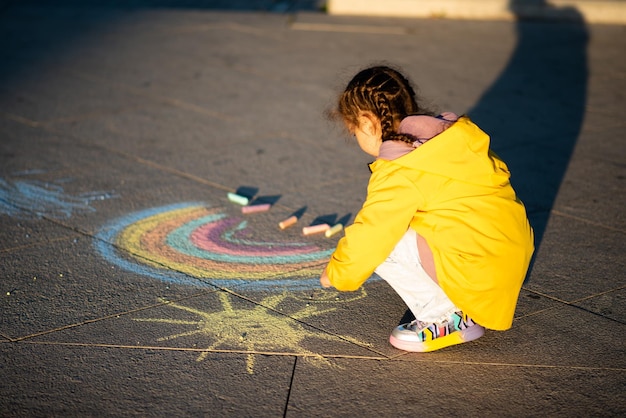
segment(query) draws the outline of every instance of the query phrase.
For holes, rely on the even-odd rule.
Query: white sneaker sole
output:
[[[475,340],[484,335],[485,329],[481,326],[477,324],[464,329],[454,332],[446,336],[427,341],[420,342],[414,341],[407,341],[396,338],[392,335],[389,340],[391,345],[402,350],[412,352],[428,352],[438,350],[446,347],[463,343]]]

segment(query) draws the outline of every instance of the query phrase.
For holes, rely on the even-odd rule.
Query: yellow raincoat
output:
[[[372,172],[368,187],[367,199],[352,225],[347,228],[330,260],[327,271],[331,284],[339,290],[349,291],[358,289],[388,256],[409,227],[425,238],[432,250],[439,284],[452,302],[478,323],[489,329],[504,330],[511,327],[518,296],[534,250],[532,229],[528,222],[525,209],[509,182],[510,174],[506,165],[489,148],[490,138],[466,117],[462,117],[446,130],[408,154],[391,161],[379,159],[370,165]]]

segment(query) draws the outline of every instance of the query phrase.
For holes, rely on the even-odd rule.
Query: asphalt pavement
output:
[[[626,149],[624,112],[626,85],[626,26],[572,20],[502,20],[376,17],[327,14],[313,1],[58,1],[0,1],[0,417],[247,416],[251,417],[508,416],[626,416]],[[519,299],[513,327],[505,332],[488,331],[480,340],[425,354],[405,353],[388,343],[389,331],[408,318],[406,307],[388,285],[374,277],[355,293],[321,289],[317,278],[340,236],[304,235],[301,228],[321,223],[350,225],[365,197],[370,160],[325,113],[353,73],[376,62],[396,65],[412,78],[425,102],[441,110],[467,114],[491,136],[493,148],[511,168],[513,184],[526,207],[537,237],[535,258]],[[245,214],[228,193],[246,196],[249,205],[271,203],[269,211]],[[294,214],[299,221],[283,230],[277,225]]]

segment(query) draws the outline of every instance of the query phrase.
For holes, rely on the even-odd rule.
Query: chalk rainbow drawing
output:
[[[246,371],[253,375],[256,355],[272,351],[295,356],[334,367],[325,357],[301,347],[303,340],[313,338],[329,341],[344,341],[367,348],[371,345],[350,337],[326,333],[304,325],[303,320],[335,311],[334,304],[351,302],[366,297],[365,289],[346,297],[333,290],[326,290],[318,294],[307,292],[307,297],[291,291],[319,289],[319,276],[333,249],[324,249],[310,242],[260,241],[249,238],[258,234],[244,219],[227,215],[224,208],[213,208],[204,202],[187,202],[139,211],[109,222],[94,237],[95,246],[101,255],[115,266],[169,283],[222,288],[217,293],[222,309],[208,311],[161,299],[165,306],[196,315],[197,319],[163,317],[134,318],[135,321],[186,326],[182,332],[160,338],[159,342],[195,337],[206,341],[206,347],[199,350],[197,361],[202,361],[211,353],[231,352],[246,354]],[[93,201],[120,197],[112,192],[95,192],[73,195],[67,194],[61,185],[70,180],[42,181],[31,179],[13,181],[0,178],[0,214],[21,218],[70,218],[74,213],[94,212]],[[236,296],[224,288],[242,284],[253,289],[280,291],[278,295],[267,296],[259,302],[240,309],[230,298]],[[280,313],[278,307],[287,297],[306,304],[289,315]],[[46,174],[42,170],[16,174],[21,175]]]
[[[167,282],[208,286],[229,286],[246,284],[251,287],[266,288],[273,286],[294,290],[318,287],[320,274],[333,249],[324,249],[309,242],[272,242],[250,239],[251,234],[247,220],[228,215],[223,208],[213,208],[202,202],[187,202],[139,211],[110,222],[96,236],[96,247],[107,260],[122,268]]]

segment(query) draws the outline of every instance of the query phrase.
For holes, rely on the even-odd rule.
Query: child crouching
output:
[[[518,296],[533,253],[533,234],[524,207],[510,184],[508,167],[490,149],[490,138],[467,117],[448,113],[437,115],[419,106],[414,90],[407,78],[396,70],[385,66],[376,66],[361,71],[352,79],[339,99],[336,112],[356,139],[361,149],[377,159],[370,166],[372,173],[365,202],[352,225],[346,229],[320,279],[322,286],[347,291],[356,290],[375,272],[393,287],[417,319],[393,329],[390,338],[391,345],[406,351],[426,352],[477,339],[483,335],[484,329],[505,330],[511,327]]]

